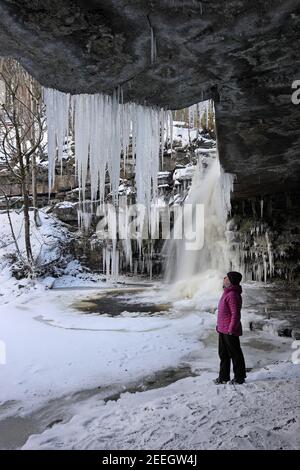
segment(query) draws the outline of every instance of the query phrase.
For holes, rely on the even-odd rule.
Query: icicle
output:
[[[206,128],[208,131],[209,125],[209,101],[207,101],[206,104]]]
[[[70,95],[51,89],[43,89],[43,95],[46,106],[47,129],[48,135],[48,159],[49,163],[48,174],[49,195],[54,184],[55,176],[55,167],[56,155],[62,165],[62,159],[65,140],[68,136],[69,132],[69,121],[70,99]]]
[[[90,95],[81,94],[83,95],[76,95],[74,104],[75,106],[75,157],[79,186],[79,194],[80,200],[85,201],[85,197],[88,166],[89,151],[90,129],[89,125],[90,117],[90,109],[91,99]]]
[[[152,65],[156,60],[157,56],[156,42],[156,39],[153,27],[151,26],[151,57],[151,61]]]
[[[157,196],[157,174],[159,170],[160,129],[159,128],[159,112],[153,109],[136,105],[134,109],[135,118],[133,122],[135,140],[135,144],[133,147],[133,152],[136,157],[136,177],[137,199],[137,203],[145,205],[148,211],[149,211],[152,198]]]
[[[113,203],[116,204],[118,196],[118,190],[120,182],[120,160],[122,147],[121,136],[121,107],[119,103],[115,92],[112,99],[111,110],[111,125],[110,129],[111,137],[111,153],[110,157],[108,161],[108,169],[110,176],[110,180],[112,189]]]
[[[158,108],[141,106],[133,103],[122,104],[118,102],[122,97],[122,92],[120,88],[111,96],[100,94],[89,95],[85,94],[71,96],[55,90],[45,89],[44,94],[47,112],[48,130],[49,176],[49,189],[54,185],[56,155],[61,160],[64,142],[67,135],[70,115],[75,134],[75,165],[79,188],[80,201],[85,202],[86,196],[86,186],[89,181],[91,188],[91,202],[99,198],[101,204],[105,198],[105,178],[108,171],[112,193],[113,203],[117,203],[120,174],[120,160],[122,151],[125,159],[128,154],[130,135],[132,139],[132,154],[136,161],[137,201],[146,205],[148,213],[151,201],[157,194],[157,174],[159,170],[159,152],[163,154],[164,136],[164,126],[167,125],[172,146],[172,113],[164,111]]]
[[[160,131],[161,147],[160,151],[161,153],[161,169],[163,172],[164,164],[164,156],[165,138],[164,126],[165,118],[165,112],[163,109],[160,112],[159,125],[160,126],[159,133]]]
[[[188,109],[188,121],[189,129],[194,127],[194,120],[193,109],[191,105]]]
[[[167,142],[170,141],[170,144],[172,150],[173,142],[173,116],[171,111],[167,111],[165,114],[166,127],[167,131]]]
[[[264,277],[264,281],[266,284],[267,280],[267,264],[266,255],[263,255],[263,261]]]
[[[208,129],[209,123],[209,117],[210,113],[214,115],[215,114],[213,101],[209,100],[203,101],[204,95],[202,91],[202,102],[192,105],[188,109],[188,130],[192,129],[196,127],[200,130],[203,130],[202,123],[204,117],[204,124],[207,130]]]
[[[194,129],[192,128],[196,127],[196,123],[198,112],[198,104],[194,104],[188,108],[189,120],[189,128]]]
[[[263,218],[263,208],[264,202],[263,198],[261,198],[260,205],[260,217]]]
[[[273,277],[274,273],[274,258],[272,249],[272,245],[270,241],[268,231],[266,231],[265,235],[266,239],[268,255],[269,263],[269,271],[270,277]]]
[[[80,210],[79,208],[77,212],[78,220],[78,226],[82,228],[84,230],[83,231],[87,232],[91,225],[92,217],[93,215],[91,206],[86,204],[86,202],[82,202],[80,205]]]

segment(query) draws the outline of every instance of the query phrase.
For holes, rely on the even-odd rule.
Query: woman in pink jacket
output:
[[[239,337],[242,335],[241,316],[242,299],[241,295],[242,291],[240,284],[242,276],[239,272],[232,271],[227,273],[227,276],[224,277],[223,286],[224,291],[218,306],[218,312],[217,325],[216,329],[219,334],[219,346],[220,368],[219,377],[213,382],[220,384],[230,381],[230,361],[233,365],[234,379],[230,382],[240,384],[244,383],[246,376],[245,363],[243,353],[241,349]]]

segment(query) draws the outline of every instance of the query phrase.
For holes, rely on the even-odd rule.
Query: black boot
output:
[[[214,381],[213,381],[216,385],[225,384],[229,381],[225,381],[221,380],[218,376],[218,378],[214,379]]]
[[[241,384],[245,383],[245,380],[243,379],[235,379],[235,378],[231,380],[230,381],[229,383],[233,385],[237,384]]]

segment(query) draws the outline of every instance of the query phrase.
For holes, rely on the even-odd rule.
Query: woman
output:
[[[242,288],[240,284],[243,276],[238,272],[233,271],[227,273],[223,281],[223,287],[224,291],[218,306],[218,312],[217,325],[216,329],[219,334],[219,346],[220,368],[219,377],[214,380],[215,384],[221,384],[229,382],[232,384],[240,384],[244,383],[246,376],[245,362],[239,338],[242,334],[241,318],[242,296],[241,298]],[[234,379],[230,381],[230,368],[231,360],[233,365]]]

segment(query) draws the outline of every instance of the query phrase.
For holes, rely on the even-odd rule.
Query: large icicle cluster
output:
[[[232,267],[242,273],[245,279],[266,282],[276,274],[275,269],[275,260],[276,252],[272,242],[273,234],[271,229],[267,222],[262,220],[253,220],[245,218],[245,225],[241,227],[237,225],[234,218],[228,222],[227,236],[230,250]],[[286,253],[279,253],[278,258],[284,257]]]
[[[132,147],[132,154],[135,159],[136,177],[137,202],[150,207],[151,201],[156,196],[157,184],[157,173],[159,169],[159,155],[163,153],[165,134],[165,128],[172,129],[172,112],[157,108],[143,106],[132,103],[120,104],[120,93],[115,93],[111,96],[100,94],[85,94],[71,95],[52,89],[44,89],[44,97],[48,128],[49,187],[49,192],[54,184],[56,159],[62,160],[63,148],[71,128],[75,136],[75,154],[76,170],[78,179],[80,198],[84,203],[86,186],[89,180],[91,188],[91,201],[97,200],[104,201],[105,191],[105,179],[108,172],[114,202],[117,202],[118,191],[120,176],[120,165],[121,153],[126,160],[131,141]]]

